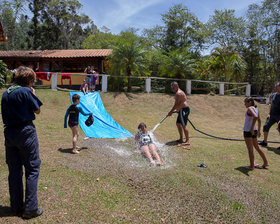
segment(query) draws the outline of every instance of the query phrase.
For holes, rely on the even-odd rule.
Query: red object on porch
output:
[[[71,80],[71,74],[69,73],[61,73],[61,84],[63,88],[63,79],[69,79],[69,86],[72,87]]]
[[[45,80],[50,81],[52,74],[52,72],[36,72],[36,77],[37,79],[41,79]]]

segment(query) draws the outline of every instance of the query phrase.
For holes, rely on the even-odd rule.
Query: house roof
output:
[[[23,58],[21,57],[28,58],[74,58],[95,57],[105,57],[110,55],[114,51],[111,49],[77,49],[73,50],[38,50],[18,51],[0,51],[0,58],[3,57],[14,57],[12,58],[18,57]]]

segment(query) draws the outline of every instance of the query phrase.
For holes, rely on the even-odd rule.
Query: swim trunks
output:
[[[186,108],[183,108],[179,111],[176,123],[179,123],[183,125],[184,126],[186,126],[187,125],[188,117],[190,113],[190,108],[188,107],[184,107]]]

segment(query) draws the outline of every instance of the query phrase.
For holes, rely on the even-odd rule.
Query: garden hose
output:
[[[194,126],[192,122],[188,119],[188,120],[193,128],[195,130],[204,135],[214,138],[223,140],[236,141],[244,141],[244,139],[238,139],[230,138],[220,137],[209,134],[202,131],[201,131]],[[280,144],[280,142],[276,141],[267,141],[267,143],[275,143]]]

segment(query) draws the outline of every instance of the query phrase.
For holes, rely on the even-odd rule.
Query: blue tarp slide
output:
[[[122,138],[133,137],[133,135],[128,131],[115,122],[113,118],[109,115],[105,109],[100,96],[99,92],[91,92],[85,95],[81,92],[70,92],[71,101],[72,103],[72,97],[75,93],[81,96],[80,100],[80,104],[85,112],[93,112],[94,121],[93,125],[89,127],[85,125],[85,121],[88,117],[81,114],[79,116],[79,123],[86,136],[92,138]]]

